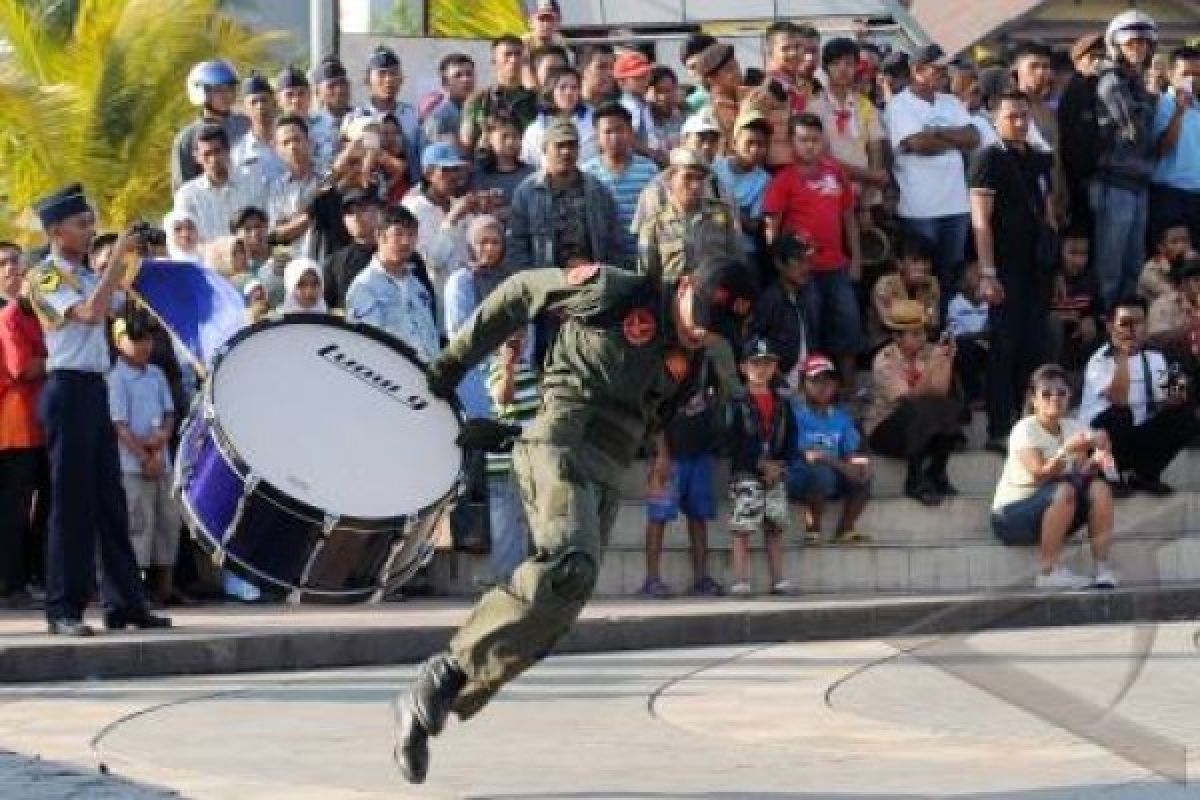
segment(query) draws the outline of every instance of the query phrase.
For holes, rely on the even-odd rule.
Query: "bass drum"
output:
[[[292,314],[263,321],[237,334],[221,351],[183,429],[176,465],[176,488],[192,535],[217,563],[257,585],[286,590],[294,601],[306,597],[347,602],[378,599],[386,588],[398,587],[432,558],[435,530],[463,486],[463,456],[456,442],[461,426],[460,410],[428,392],[424,367],[405,345],[378,330],[321,314]]]

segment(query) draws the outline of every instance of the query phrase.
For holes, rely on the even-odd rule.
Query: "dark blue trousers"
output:
[[[52,498],[46,557],[46,612],[49,619],[80,619],[94,591],[97,555],[101,566],[101,598],[105,612],[123,611],[137,613],[146,608],[138,570],[129,535],[127,509],[121,478],[116,436],[109,413],[106,385],[102,374],[59,370],[50,373],[40,404],[50,465]]]

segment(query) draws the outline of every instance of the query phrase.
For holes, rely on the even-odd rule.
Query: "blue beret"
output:
[[[293,66],[285,69],[279,74],[276,80],[276,85],[279,90],[290,88],[308,87],[310,85],[307,77],[304,72]]]
[[[248,76],[243,83],[241,92],[243,96],[247,96],[259,94],[273,94],[274,92],[268,79],[259,73],[255,72]]]
[[[379,46],[373,52],[367,64],[368,70],[397,68],[401,66],[400,61],[394,51],[385,46]]]
[[[48,196],[43,198],[35,203],[35,210],[38,215],[44,230],[75,215],[92,212],[92,209],[85,196],[82,186],[77,183],[67,186]]]

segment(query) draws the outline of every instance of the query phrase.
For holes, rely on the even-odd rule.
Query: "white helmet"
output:
[[[187,76],[186,85],[189,102],[195,106],[203,106],[207,100],[207,88],[219,86],[237,86],[238,80],[238,75],[235,69],[226,60],[213,60],[198,63],[190,71]]]
[[[1158,26],[1154,19],[1143,12],[1135,10],[1130,10],[1115,16],[1108,26],[1105,39],[1111,57],[1117,58],[1119,45],[1137,38],[1146,39],[1153,43],[1158,43]]]

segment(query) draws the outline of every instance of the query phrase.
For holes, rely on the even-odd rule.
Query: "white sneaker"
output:
[[[790,596],[798,593],[798,588],[790,581],[785,579],[779,581],[772,586],[770,593],[774,595],[779,595]]]
[[[1093,586],[1099,589],[1113,589],[1117,587],[1119,582],[1113,570],[1106,564],[1100,564],[1096,567]]]
[[[1035,579],[1035,587],[1039,589],[1051,589],[1074,590],[1085,588],[1091,584],[1090,580],[1077,574],[1065,566],[1057,565],[1048,573],[1039,572]]]
[[[744,598],[752,595],[752,588],[748,582],[735,582],[729,589],[730,596]]]

